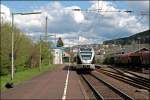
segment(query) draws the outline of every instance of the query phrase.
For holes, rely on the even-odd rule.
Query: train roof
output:
[[[94,49],[91,47],[82,47],[78,49],[81,51],[92,51]]]
[[[124,52],[119,52],[114,54],[114,55],[119,56],[127,56],[125,55],[132,56],[136,56],[144,52],[150,52],[150,49],[144,48],[141,49],[133,52],[122,53]]]
[[[149,49],[145,48],[143,48],[139,50],[134,52],[131,52],[129,56],[140,56],[141,54],[142,53],[146,51],[147,52],[148,51],[149,53]]]
[[[149,51],[149,49],[145,48],[143,48],[134,52],[138,52]]]

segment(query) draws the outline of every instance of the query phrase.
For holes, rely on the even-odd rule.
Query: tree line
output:
[[[121,38],[110,40],[105,41],[102,43],[106,45],[109,44],[113,44],[120,45],[118,44],[125,45],[130,45],[134,43],[140,44],[138,43],[143,44],[149,44],[150,40],[149,42],[150,38],[150,33],[149,35],[150,31],[150,30],[146,30],[146,31],[138,33],[128,37]]]
[[[52,63],[53,61],[53,56],[50,49],[47,49],[50,47],[51,43],[48,43],[42,40],[43,41],[33,42],[33,41],[30,37],[26,36],[23,32],[16,27],[14,27],[14,32],[13,30],[14,36],[14,64],[15,72],[20,71],[31,68],[38,67],[39,67],[40,57],[40,43],[41,45],[41,61],[42,65],[46,65]],[[11,40],[12,32],[12,28],[10,24],[11,23],[2,23],[0,27],[1,31],[0,33],[1,41],[0,58],[1,58],[0,71],[0,75],[6,75],[10,73],[11,71],[11,55],[12,57],[11,51],[11,47],[12,47],[11,43],[12,39]]]

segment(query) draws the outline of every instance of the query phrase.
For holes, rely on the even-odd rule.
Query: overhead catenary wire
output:
[[[130,13],[134,13],[136,12],[129,9],[129,5],[127,5],[127,9],[122,9],[110,10],[106,10],[105,8],[105,11],[102,7],[101,9],[100,6],[99,1],[101,0],[98,0],[98,4],[96,5],[96,9],[73,9],[74,11],[78,11],[87,12],[85,13],[90,12],[96,12],[101,13],[99,12],[112,13],[110,12],[118,13],[116,12],[121,13],[128,13],[127,15],[131,14]],[[144,17],[144,15],[148,15],[147,12],[143,11],[140,13],[140,16],[142,17],[138,18],[138,19],[136,23],[138,23],[142,21]],[[120,29],[124,29],[126,27],[131,27],[132,26],[130,22],[128,21],[126,21],[123,27],[120,27]],[[98,22],[102,21],[102,20],[98,20]],[[96,14],[95,16],[98,16],[99,14],[98,15]],[[99,17],[97,18],[99,19]]]

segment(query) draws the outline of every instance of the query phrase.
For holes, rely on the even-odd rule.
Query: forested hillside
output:
[[[35,43],[20,30],[19,29],[15,27],[14,30],[14,62],[15,72],[17,71],[24,70],[30,68],[37,67],[39,66],[40,56],[40,41],[36,43]],[[9,74],[11,70],[11,42],[11,33],[12,29],[10,24],[8,23],[4,23],[6,24],[2,24],[0,28],[1,28],[0,36],[1,38],[1,46],[0,53],[1,61],[0,68],[1,66],[0,74],[3,75]],[[42,64],[48,64],[52,62],[52,58],[53,58],[50,50],[48,50],[48,44],[43,41],[41,41],[42,53],[41,51]]]
[[[147,44],[150,43],[150,30],[146,30],[148,31],[141,32],[131,36],[123,38],[116,39],[112,40],[104,41],[103,44],[122,44],[120,45],[132,44],[134,42],[143,44]]]

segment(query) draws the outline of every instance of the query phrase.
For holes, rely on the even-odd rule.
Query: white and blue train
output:
[[[77,64],[76,67],[77,70],[81,69],[94,70],[95,68],[95,53],[93,48],[91,47],[80,47],[77,54],[76,59]]]

